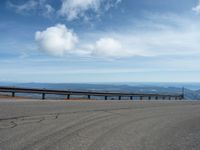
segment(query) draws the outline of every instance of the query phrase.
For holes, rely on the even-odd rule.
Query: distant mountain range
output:
[[[145,93],[149,93],[170,94],[181,94],[183,91],[183,87],[185,88],[184,90],[185,98],[188,100],[200,100],[200,83],[109,83],[101,84],[95,83],[85,84],[87,83],[82,84],[74,83],[18,83],[4,82],[0,82],[0,86],[13,86],[17,87],[38,88],[54,89],[63,90],[67,90],[88,91],[92,91],[119,92],[126,92]]]

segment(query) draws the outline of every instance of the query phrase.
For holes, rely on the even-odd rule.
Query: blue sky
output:
[[[196,0],[167,0],[169,1],[158,0],[61,0],[1,0],[0,6],[0,81],[27,82],[130,82],[200,82],[200,58],[200,1]]]

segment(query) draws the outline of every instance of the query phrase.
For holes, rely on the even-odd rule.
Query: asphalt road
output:
[[[0,100],[0,150],[200,150],[200,102],[168,101],[83,101],[85,102],[77,101],[73,102],[65,101],[42,101],[20,100],[14,101],[4,100]]]

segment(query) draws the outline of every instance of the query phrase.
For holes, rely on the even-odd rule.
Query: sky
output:
[[[102,83],[109,82],[200,82],[200,28],[200,1],[198,0],[128,0],[0,0],[0,82],[38,82],[61,83],[81,83],[98,82]]]

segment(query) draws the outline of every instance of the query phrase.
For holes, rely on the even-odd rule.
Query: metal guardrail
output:
[[[45,95],[47,94],[60,95],[67,95],[67,98],[70,99],[70,96],[73,95],[80,95],[87,96],[89,100],[91,97],[92,96],[103,96],[107,101],[108,97],[110,97],[117,96],[121,101],[122,97],[130,97],[131,101],[133,98],[134,97],[139,97],[140,100],[143,100],[144,97],[146,97],[150,100],[154,98],[155,100],[162,99],[167,99],[172,100],[170,99],[180,100],[184,99],[184,95],[182,94],[155,94],[139,93],[135,93],[129,92],[131,93],[111,92],[103,92],[85,91],[78,91],[62,90],[58,90],[42,89],[26,88],[8,87],[0,87],[0,92],[12,93],[12,96],[15,97],[15,94],[18,93],[25,93],[36,94],[40,94],[42,95],[42,99],[45,99]]]

